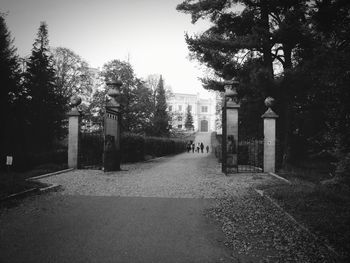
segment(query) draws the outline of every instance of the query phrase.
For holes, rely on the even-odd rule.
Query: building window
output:
[[[182,125],[180,123],[178,126],[178,129],[182,129]]]
[[[178,107],[178,111],[182,112],[182,105],[179,105]]]
[[[201,112],[208,112],[208,106],[202,106],[201,108]]]
[[[172,106],[170,104],[169,109],[170,113],[172,110]]]
[[[178,121],[182,121],[182,117],[180,116],[178,116],[177,119]]]

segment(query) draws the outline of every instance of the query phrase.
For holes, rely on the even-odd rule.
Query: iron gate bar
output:
[[[227,174],[227,146],[226,148],[227,142],[227,128],[226,105],[226,99],[224,96],[223,100],[222,115],[222,155],[222,171],[226,176]]]
[[[90,168],[92,167],[97,168],[101,168],[102,166],[102,161],[103,149],[104,141],[103,130],[99,130],[97,131],[90,131],[81,132],[80,140],[79,144],[80,144],[79,158],[80,168]]]
[[[241,172],[262,172],[262,157],[263,159],[262,153],[263,141],[258,139],[249,139],[245,140],[241,140],[239,141],[238,150],[238,171]]]

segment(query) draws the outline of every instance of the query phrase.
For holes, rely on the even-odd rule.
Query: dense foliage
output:
[[[121,148],[123,161],[128,162],[138,161],[143,160],[146,156],[157,157],[180,153],[184,151],[187,143],[185,140],[155,137],[147,137],[135,134],[127,133],[122,134],[121,141]]]
[[[18,57],[11,37],[5,22],[4,15],[0,13],[0,79],[2,84],[0,91],[0,114],[2,122],[6,124],[6,129],[1,129],[0,148],[1,168],[5,168],[5,158],[9,155],[14,157],[14,168],[29,169],[36,165],[48,162],[67,161],[63,156],[66,152],[67,119],[66,114],[69,109],[69,103],[71,95],[77,95],[82,98],[83,103],[79,107],[83,114],[82,132],[101,134],[103,127],[103,119],[105,106],[108,99],[106,83],[118,79],[122,80],[121,95],[121,126],[123,132],[130,132],[144,136],[168,136],[168,118],[166,110],[166,98],[170,93],[169,89],[164,88],[164,80],[160,75],[152,74],[145,82],[136,76],[130,63],[115,59],[105,64],[101,70],[91,68],[86,61],[73,51],[67,48],[61,47],[50,49],[47,24],[45,22],[41,22],[30,56],[23,58]],[[149,154],[157,156],[167,153],[165,149],[159,150],[156,143],[151,143],[152,139],[144,141],[151,146],[155,146],[155,150]],[[165,148],[174,152],[173,147],[168,144]],[[101,140],[97,146],[101,150]],[[162,141],[159,145],[166,145]],[[158,143],[160,139],[155,139]]]
[[[1,116],[6,128],[2,129],[0,138],[1,142],[0,154],[1,156],[1,165],[3,168],[6,155],[13,156],[13,165],[18,168],[27,168],[40,162],[37,156],[41,154],[47,157],[52,156],[46,152],[53,152],[53,146],[56,139],[63,135],[63,120],[65,117],[66,105],[66,101],[63,94],[56,86],[56,77],[49,49],[48,31],[46,23],[41,23],[33,47],[31,55],[28,59],[19,59],[15,53],[16,51],[12,44],[12,40],[6,26],[4,17],[0,15],[0,52],[1,58],[0,63],[1,75]]]
[[[0,14],[0,81],[1,85],[0,90],[0,118],[3,125],[0,132],[0,157],[1,159],[0,166],[4,165],[5,156],[13,154],[18,151],[18,149],[14,149],[15,143],[20,137],[20,132],[15,132],[21,122],[19,120],[21,117],[21,105],[20,107],[21,94],[19,88],[20,82],[18,57],[17,57],[15,48],[10,33],[7,28],[4,17]]]
[[[338,161],[337,173],[343,175],[349,172],[348,157],[350,150],[349,135],[350,115],[349,100],[350,91],[349,78],[350,66],[349,61],[350,51],[349,47],[350,3],[344,0],[294,0],[290,1],[271,0],[186,0],[177,6],[178,11],[190,14],[194,23],[201,19],[208,19],[211,23],[210,28],[204,32],[193,36],[185,35],[191,56],[213,70],[215,76],[202,79],[204,88],[223,91],[221,79],[235,77],[240,81],[238,92],[244,111],[247,133],[253,129],[254,123],[258,123],[263,110],[263,99],[270,95],[277,99],[277,104],[274,109],[280,116],[278,123],[278,136],[282,143],[282,152],[284,163],[299,163],[303,160],[326,158],[329,162]]]
[[[164,87],[164,80],[160,77],[156,86],[150,84],[150,80],[143,81],[136,76],[132,67],[128,62],[117,60],[112,60],[104,65],[102,70],[101,75],[105,83],[117,78],[121,80],[123,84],[121,87],[121,101],[122,131],[152,136],[167,136],[168,132],[168,119],[166,109],[166,91]],[[93,94],[88,110],[87,116],[94,122],[102,123],[104,114],[104,106],[108,98],[107,93],[108,89],[104,83],[101,89],[96,90]],[[156,76],[152,74],[153,78],[152,81],[155,82]]]
[[[52,49],[53,64],[55,71],[56,78],[55,83],[58,88],[68,100],[72,95],[77,94],[82,98],[83,102],[88,102],[92,93],[94,84],[94,76],[89,67],[89,64],[85,61],[78,55],[70,49],[62,47]]]
[[[28,102],[29,122],[28,132],[30,136],[30,146],[32,151],[36,152],[50,149],[55,139],[62,135],[62,122],[65,118],[65,114],[67,110],[66,105],[66,99],[63,93],[56,84],[56,76],[52,57],[49,48],[48,31],[46,23],[42,22],[40,25],[37,36],[33,45],[32,53],[28,61],[25,76],[25,87],[29,98]]]

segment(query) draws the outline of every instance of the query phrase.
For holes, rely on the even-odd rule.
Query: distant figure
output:
[[[190,141],[187,145],[187,152],[190,152],[191,148],[191,144]]]
[[[198,142],[196,151],[197,151],[198,154],[200,151],[200,143]]]
[[[200,144],[201,153],[203,153],[204,145],[202,141]]]
[[[191,149],[192,149],[192,153],[194,153],[195,148],[195,144],[193,143],[192,142]]]
[[[206,149],[207,153],[209,153],[209,146],[207,144]]]

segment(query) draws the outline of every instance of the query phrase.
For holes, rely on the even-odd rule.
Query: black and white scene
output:
[[[305,263],[343,263],[350,261],[350,0],[13,0],[0,1],[0,263]]]

